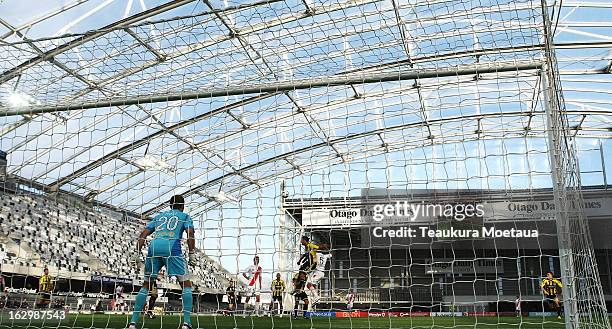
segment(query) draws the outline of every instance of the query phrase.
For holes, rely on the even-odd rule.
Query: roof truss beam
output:
[[[154,55],[157,59],[157,60],[161,62],[166,60],[166,56],[158,51],[146,42],[139,37],[134,31],[129,28],[125,28],[124,30],[141,45]]]
[[[347,161],[347,156],[340,151],[336,146],[330,143],[330,139],[326,132],[321,126],[318,121],[313,118],[293,97],[289,92],[285,92],[286,97],[288,97],[291,101],[299,113],[303,115],[309,126],[315,135],[317,135],[320,139],[329,144],[329,146],[336,154],[343,161]],[[320,133],[323,136],[319,136]]]
[[[155,103],[207,98],[253,94],[259,94],[269,92],[274,93],[302,89],[310,89],[320,87],[342,86],[346,85],[376,83],[407,80],[448,77],[456,76],[540,69],[543,66],[541,62],[530,61],[511,64],[499,63],[468,65],[463,65],[441,69],[418,69],[396,73],[385,73],[353,74],[334,76],[323,78],[314,78],[241,86],[231,86],[224,88],[214,88],[184,93],[163,94],[159,95],[154,94],[145,96],[121,98],[112,98],[108,100],[97,102],[87,102],[62,106],[51,106],[27,107],[4,111],[3,115],[7,116],[16,115],[45,113],[87,109],[114,106],[125,106],[146,103]]]

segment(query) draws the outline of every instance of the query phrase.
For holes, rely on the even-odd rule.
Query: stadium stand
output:
[[[57,269],[59,276],[70,277],[94,274],[128,278],[141,278],[141,270],[129,265],[129,252],[134,250],[134,241],[142,228],[142,223],[127,221],[93,209],[83,209],[43,196],[45,195],[0,192],[0,253],[3,263],[25,268],[43,267],[47,266]],[[215,262],[200,252],[199,262],[193,270],[195,279],[204,290],[222,291],[230,275]]]

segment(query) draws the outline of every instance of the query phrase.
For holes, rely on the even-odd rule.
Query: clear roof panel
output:
[[[322,196],[342,189],[324,186],[348,180],[384,187],[389,183],[410,187],[481,188],[548,187],[545,135],[546,129],[544,95],[540,69],[524,69],[471,73],[460,72],[465,67],[516,66],[526,63],[540,63],[546,55],[541,2],[532,0],[453,1],[449,0],[402,1],[376,0],[197,1],[75,0],[59,2],[7,1],[0,4],[0,109],[0,149],[9,152],[9,173],[54,188],[58,188],[146,215],[173,193],[185,193],[191,198],[214,204],[214,194],[221,190],[238,196],[260,190],[283,179],[309,181],[303,195]],[[612,4],[591,0],[554,2],[544,9],[551,16],[555,50],[570,130],[577,138],[600,141],[608,151],[612,122],[610,82],[612,62]],[[320,79],[379,77],[431,70],[456,72],[451,75],[325,85],[313,85]],[[59,111],[43,114],[2,115],[2,111],[56,107]],[[277,90],[257,91],[257,87],[286,86]],[[341,166],[348,169],[347,177],[336,177]],[[601,175],[590,174],[584,178],[594,183]],[[588,160],[597,154],[590,149],[584,155]],[[604,167],[586,167],[586,171],[603,171]]]
[[[102,28],[128,16],[135,15],[164,4],[168,1],[158,0],[148,0],[144,1],[132,0],[121,1],[117,0],[74,0],[48,1],[27,0],[23,1],[8,1],[0,3],[0,10],[3,14],[2,18],[14,28],[31,39],[36,39],[78,33],[82,33]],[[196,0],[190,4],[158,14],[155,18],[160,19],[192,14],[202,6]]]

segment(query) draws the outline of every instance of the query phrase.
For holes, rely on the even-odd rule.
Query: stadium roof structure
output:
[[[550,21],[569,125],[577,138],[609,139],[612,135],[612,2],[584,0],[547,1],[544,16],[540,0],[496,0],[475,2],[464,0],[268,0],[264,1],[202,0],[146,1],[74,0],[58,7],[53,1],[8,1],[0,3],[0,148],[9,154],[8,173],[48,191],[65,191],[148,216],[176,191],[207,204],[253,191],[293,173],[306,173],[326,165],[348,163],[374,155],[473,141],[536,138],[546,136],[541,73],[549,52],[544,25]]]

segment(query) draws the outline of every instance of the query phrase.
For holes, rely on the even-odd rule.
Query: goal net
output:
[[[177,0],[95,31],[34,40],[16,35],[0,46],[0,140],[0,251],[2,270],[1,326],[124,328],[135,319],[137,327],[178,327],[185,321],[194,328],[333,328],[546,327],[562,323],[568,328],[610,328],[603,287],[597,262],[609,252],[594,249],[589,220],[609,217],[612,194],[594,189],[583,192],[577,158],[596,149],[569,128],[553,42],[551,9],[545,1],[518,0],[468,1],[366,1],[203,1],[186,13]],[[140,255],[135,243],[147,224],[169,209],[170,198],[182,194],[195,231],[195,254],[189,255],[185,237],[179,257],[188,273],[179,276],[167,262],[154,280],[145,280],[143,266],[131,263]],[[146,251],[158,232],[152,233],[142,251]],[[188,295],[183,285],[186,278],[193,283]]]

